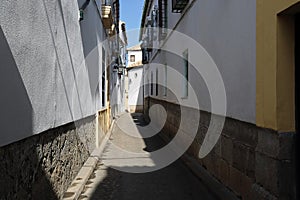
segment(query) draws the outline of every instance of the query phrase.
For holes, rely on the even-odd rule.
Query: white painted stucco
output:
[[[128,93],[128,102],[129,106],[132,106],[143,105],[143,67],[141,66],[133,68],[129,70],[128,71],[128,86],[129,84]]]
[[[142,56],[142,52],[140,48],[140,45],[136,45],[136,46],[128,48],[127,53],[128,60],[127,64],[128,86],[128,105],[131,106],[139,106],[143,105],[143,97],[144,99],[143,92],[143,73]],[[130,60],[130,56],[133,56],[131,55],[135,56],[135,59],[132,63]]]
[[[0,3],[0,20],[1,30],[0,34],[1,70],[0,76],[1,84],[1,98],[0,102],[1,116],[1,123],[0,146],[1,146],[67,123],[78,120],[96,113],[100,106],[100,96],[99,91],[101,80],[100,72],[102,71],[101,48],[96,47],[105,37],[102,27],[100,16],[95,2],[91,1],[84,13],[84,21],[78,22],[78,10],[85,0],[57,1],[38,0],[26,1],[16,1],[8,0]],[[85,63],[85,59],[91,53],[95,55]],[[101,1],[97,0],[97,4],[101,6]]]
[[[171,9],[172,1],[168,0],[168,21],[169,29],[173,29],[187,35],[203,46],[212,58],[217,66],[223,79],[226,90],[227,102],[227,116],[240,120],[252,123],[255,123],[256,117],[256,0],[230,0],[226,1],[210,0],[203,0],[189,1],[195,3],[184,13],[172,13]],[[203,79],[196,69],[189,65],[189,80],[195,91],[198,97],[200,110],[211,111],[210,98],[207,88]],[[161,51],[152,62],[155,63],[166,64],[181,73],[183,73],[183,63],[182,59],[168,53],[164,55]],[[171,35],[164,47],[169,47],[175,44],[181,48],[179,55],[180,57],[184,51],[189,48],[184,41],[179,41]],[[182,88],[182,83],[181,78],[177,75],[168,73],[168,85],[173,88]],[[163,97],[163,90],[154,98],[159,98],[176,103],[176,99],[169,92],[167,97]],[[189,50],[189,59],[199,56],[197,51]],[[182,101],[187,105],[191,104],[192,99],[189,97]],[[157,65],[150,65],[149,71],[156,71]],[[163,79],[164,75],[159,75],[160,79]],[[148,74],[148,80],[150,76],[149,72],[144,71]],[[202,66],[194,66],[199,69]]]
[[[112,115],[114,117],[124,112],[125,112],[125,76],[126,58],[127,50],[126,52],[127,44],[127,33],[122,31],[122,26],[123,22],[124,24],[126,23],[121,21],[120,20],[119,25],[120,34],[118,34],[119,42],[119,46],[117,45],[119,49],[119,57],[120,55],[119,66],[121,68],[123,72],[122,74],[118,74],[117,70],[111,70],[110,89],[110,99]]]
[[[135,63],[140,63],[137,65],[141,65],[142,57],[142,53],[139,49],[138,51],[128,51],[127,56],[128,54],[128,61],[127,66],[134,66],[132,65],[136,66],[137,64]],[[135,61],[133,62],[130,61],[130,56],[133,55],[135,56]]]

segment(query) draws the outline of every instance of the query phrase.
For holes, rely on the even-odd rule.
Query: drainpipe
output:
[[[79,21],[82,21],[83,19],[84,11],[89,4],[90,2],[90,0],[86,0],[82,6],[80,7],[79,12]]]

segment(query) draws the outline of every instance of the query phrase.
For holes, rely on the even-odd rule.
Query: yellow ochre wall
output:
[[[299,0],[257,0],[257,25],[256,27],[257,39],[256,43],[257,47],[256,57],[257,61],[256,75],[257,75],[256,87],[257,91],[256,102],[256,124],[261,127],[270,128],[281,132],[294,131],[295,129],[295,119],[294,115],[295,111],[294,92],[294,32],[294,18],[292,14],[285,14],[283,11],[297,3],[300,2]]]

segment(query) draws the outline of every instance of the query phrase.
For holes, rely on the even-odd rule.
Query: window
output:
[[[105,107],[106,103],[105,100],[106,102],[106,90],[105,92],[106,86],[106,61],[105,57],[106,57],[105,49],[103,47],[102,49],[102,80],[101,84],[102,82],[101,94],[102,96],[101,101],[102,101],[101,103],[102,107]]]
[[[181,13],[187,5],[189,2],[189,0],[172,0],[172,12],[175,13]]]
[[[163,95],[166,96],[167,96],[167,64],[165,64],[164,69],[164,90]]]
[[[158,96],[158,85],[159,87],[158,82],[158,68],[156,68],[156,96]]]
[[[130,55],[130,62],[135,62],[135,55]]]
[[[183,88],[182,93],[183,91],[182,96],[183,98],[188,97],[188,84],[189,80],[188,65],[189,65],[188,58],[188,50],[187,50],[183,52]]]
[[[150,88],[150,95],[153,95],[153,72],[151,72],[151,81],[150,85],[151,83]]]

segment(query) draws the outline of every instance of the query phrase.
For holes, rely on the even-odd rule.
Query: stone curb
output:
[[[180,158],[180,159],[196,177],[202,181],[206,187],[216,199],[225,200],[239,200],[239,198],[225,186],[221,183],[215,178],[206,170],[198,163],[196,159],[190,156],[186,153]],[[160,133],[160,137],[166,142],[167,142],[169,141],[167,137],[161,134]]]
[[[111,136],[113,127],[114,127],[115,121],[113,119],[110,129],[106,135],[99,148],[97,148],[92,152],[90,156],[84,164],[71,184],[67,190],[64,194],[63,200],[77,200],[82,192],[90,176],[93,172],[103,152],[108,141]]]

